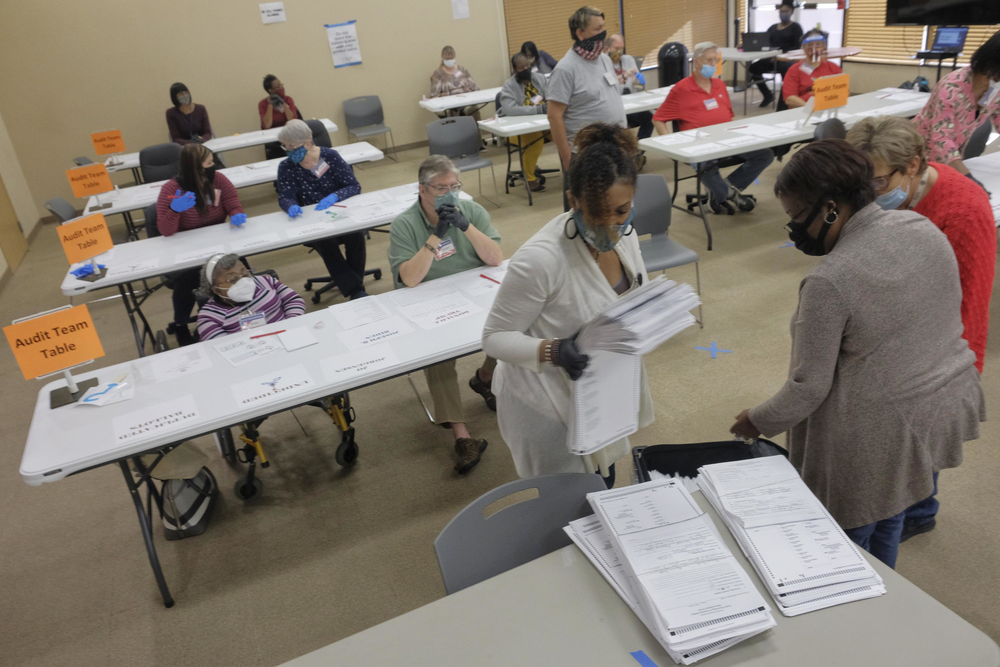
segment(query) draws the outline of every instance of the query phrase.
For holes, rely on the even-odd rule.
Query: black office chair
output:
[[[271,142],[264,145],[265,151],[265,158],[269,160],[286,157],[285,151],[281,147],[280,142],[276,141],[275,142]],[[300,110],[296,109],[296,117],[301,120],[302,116]]]
[[[524,147],[520,143],[520,137],[516,137],[517,142],[512,141],[513,138],[503,138],[504,145],[507,151],[508,163],[505,186],[505,193],[509,194],[511,187],[515,187],[519,181],[524,182],[529,200],[529,206],[533,205],[532,193],[524,177],[523,170],[512,170],[512,154],[519,154],[530,145]],[[562,169],[542,169],[536,165],[535,174],[540,185],[545,185],[546,181],[545,174],[560,174]],[[503,117],[500,101],[500,92],[495,99],[495,107],[497,111],[497,117]],[[537,140],[549,143],[550,139],[544,137]]]
[[[139,152],[140,168],[143,182],[150,183],[167,180],[177,176],[179,172],[179,163],[182,146],[175,143],[165,143],[144,148]]]
[[[305,121],[312,132],[312,140],[315,145],[323,147],[332,148],[332,142],[328,132],[322,121],[315,119],[311,119]]]

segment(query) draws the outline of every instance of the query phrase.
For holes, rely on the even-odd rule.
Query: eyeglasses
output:
[[[460,181],[451,186],[445,185],[438,185],[424,184],[429,190],[437,195],[443,195],[449,192],[457,194],[461,192],[463,185]]]
[[[893,176],[899,172],[899,169],[894,169],[888,175],[873,178],[872,183],[873,186],[877,192],[882,192],[888,188],[889,182]]]
[[[300,147],[304,146],[304,144],[305,143],[290,147],[282,144],[281,147],[286,153],[291,152],[295,150]]]

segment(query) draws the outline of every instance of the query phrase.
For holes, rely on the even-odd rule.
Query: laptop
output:
[[[943,53],[959,53],[964,46],[969,28],[967,27],[938,27],[936,31],[931,51]]]
[[[771,51],[773,48],[770,43],[769,33],[765,32],[748,32],[743,34],[742,39],[742,50],[746,52]]]

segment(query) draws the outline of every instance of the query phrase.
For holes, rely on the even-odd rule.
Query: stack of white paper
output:
[[[696,323],[696,319],[689,311],[701,304],[698,295],[690,285],[676,283],[660,276],[619,299],[582,328],[576,342],[580,350],[587,353],[597,350],[643,355],[651,351],[680,331]]]
[[[664,480],[587,495],[596,515],[570,523],[565,530],[676,663],[688,665],[710,656],[776,625],[768,605],[722,540],[714,526],[681,483],[675,480]]]
[[[886,592],[882,580],[783,456],[773,456],[704,466],[699,469],[698,485],[731,531],[783,613],[792,616],[856,600],[880,596]]]

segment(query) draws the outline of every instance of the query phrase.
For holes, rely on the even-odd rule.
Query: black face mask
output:
[[[217,169],[217,167],[213,165],[212,167],[204,168],[205,175],[209,184],[213,184],[215,176]]]
[[[606,31],[602,31],[601,33],[582,40],[577,40],[577,45],[581,48],[588,51],[603,50],[603,46],[606,36]]]
[[[516,80],[522,83],[527,83],[531,81],[531,77],[532,73],[530,69],[527,69],[522,71],[514,73]]]
[[[814,238],[806,231],[812,224],[827,199],[822,198],[813,208],[807,218],[807,222],[801,223],[792,220],[786,224],[790,239],[800,251],[811,256],[821,256],[826,255],[825,238],[829,229],[836,220],[830,221],[825,220],[820,229],[818,237]]]

